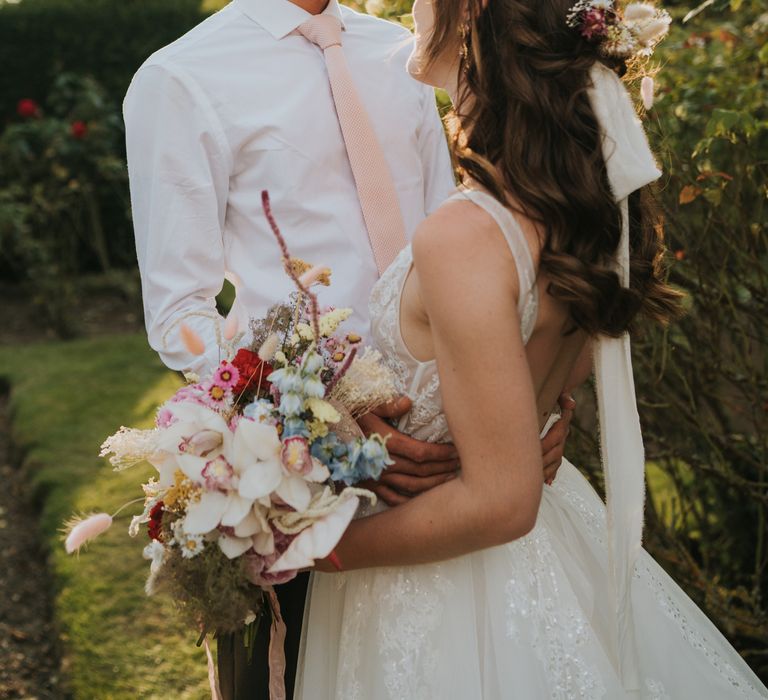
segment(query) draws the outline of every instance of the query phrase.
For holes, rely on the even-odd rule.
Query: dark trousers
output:
[[[248,650],[245,646],[242,632],[218,636],[218,670],[223,700],[269,700],[269,677],[268,656],[271,621],[267,614],[259,626],[250,663],[248,663]],[[287,699],[291,700],[294,692],[302,625],[309,573],[302,573],[290,582],[275,587],[286,629],[285,649],[286,663],[285,682]]]

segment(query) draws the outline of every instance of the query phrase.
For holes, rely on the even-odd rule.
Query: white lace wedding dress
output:
[[[544,700],[644,698],[658,700],[717,700],[768,697],[765,687],[718,630],[644,550],[636,566],[632,592],[642,690],[627,694],[618,677],[609,607],[612,599],[607,576],[606,511],[600,498],[575,467],[565,461],[552,487],[545,486],[537,524],[529,535],[514,542],[435,564],[362,570],[333,575],[315,574],[310,588],[295,697],[304,700]],[[435,362],[417,362],[404,347],[399,328],[400,293],[412,261],[410,246],[404,250],[374,288],[370,307],[373,337],[414,406],[398,427],[418,439],[441,442],[451,440],[443,411]],[[533,263],[523,235],[510,213],[484,192],[462,192],[492,214],[503,231],[515,257],[523,291],[519,306],[526,343],[535,325],[538,304]]]

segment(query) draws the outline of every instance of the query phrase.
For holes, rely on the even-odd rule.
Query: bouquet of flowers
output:
[[[283,253],[286,271],[297,287],[289,302],[272,307],[265,318],[251,321],[252,345],[235,349],[244,337],[233,332],[231,322],[216,328],[223,359],[207,378],[187,374],[187,383],[158,409],[154,429],[122,428],[103,443],[102,452],[118,471],[147,460],[158,472],[143,487],[143,511],[130,522],[129,535],[136,536],[145,525],[150,540],[143,554],[151,563],[147,594],[165,589],[201,631],[233,631],[268,610],[279,620],[272,585],[289,581],[301,569],[330,554],[356,512],[361,497],[373,499],[373,494],[352,485],[366,479],[377,479],[390,462],[384,439],[377,435],[365,438],[353,419],[395,396],[394,382],[376,351],[362,348],[362,337],[338,331],[351,309],[320,309],[311,286],[329,283],[330,271],[292,259],[271,214],[267,192],[263,194],[264,208]],[[71,553],[110,526],[113,517],[103,513],[70,521],[65,545]],[[199,355],[206,351],[202,340],[182,319],[177,328],[188,351]]]

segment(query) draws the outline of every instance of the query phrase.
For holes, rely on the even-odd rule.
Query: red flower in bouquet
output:
[[[27,118],[31,118],[39,116],[40,112],[40,108],[36,101],[29,98],[25,98],[20,100],[17,105],[17,113],[20,117]]]
[[[274,370],[267,362],[262,361],[258,354],[242,347],[231,362],[237,369],[239,373],[239,378],[232,391],[236,398],[247,393],[254,393],[261,389],[270,389],[270,383],[266,379]]]
[[[87,123],[81,120],[77,120],[71,123],[70,132],[73,138],[80,140],[84,139],[88,132],[88,128]]]
[[[149,514],[148,531],[149,537],[153,540],[162,541],[161,532],[162,534],[162,517],[164,510],[164,504],[161,500],[152,508]]]

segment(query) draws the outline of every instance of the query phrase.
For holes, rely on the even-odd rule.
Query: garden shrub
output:
[[[0,90],[0,118],[5,121],[14,116],[18,101],[26,97],[42,102],[46,99],[58,76],[63,73],[85,74],[93,77],[101,84],[114,107],[118,108],[134,73],[151,53],[176,39],[202,20],[205,15],[199,0],[24,0],[16,4],[0,3]]]
[[[136,266],[126,169],[121,104],[132,75],[151,53],[185,33],[208,14],[197,0],[25,0],[17,4],[0,3],[0,61],[7,69],[0,72],[0,276],[4,281],[29,283],[33,297],[45,312],[46,321],[62,336],[76,334],[79,274]]]
[[[28,98],[19,105],[20,121],[10,124],[0,135],[0,255],[4,269],[18,281],[27,282],[51,325],[64,337],[76,332],[78,275],[95,270],[108,273],[113,267],[131,265],[135,259],[133,239],[130,229],[127,172],[122,154],[123,132],[121,117],[94,79],[65,74],[57,78],[44,108]]]

